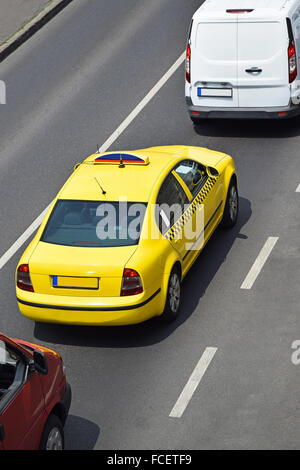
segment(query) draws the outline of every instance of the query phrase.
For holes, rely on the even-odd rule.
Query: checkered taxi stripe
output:
[[[209,177],[201,189],[198,194],[192,202],[187,209],[172,227],[165,233],[164,237],[171,241],[178,236],[181,232],[182,228],[186,222],[188,222],[196,210],[198,205],[204,203],[205,199],[218,179],[219,178],[213,178]]]

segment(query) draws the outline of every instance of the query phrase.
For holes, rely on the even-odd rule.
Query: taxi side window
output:
[[[8,344],[4,341],[0,339],[0,408],[4,399],[9,397],[13,395],[16,390],[22,382],[24,377],[26,367],[23,358]]]
[[[199,191],[207,179],[208,175],[204,166],[197,162],[192,160],[185,160],[180,162],[175,169],[175,171],[185,183],[192,194],[193,198],[197,195]]]
[[[172,174],[170,173],[165,179],[159,191],[156,203],[156,221],[160,230],[163,234],[167,232],[172,225],[179,219],[189,203],[188,197],[180,184]]]

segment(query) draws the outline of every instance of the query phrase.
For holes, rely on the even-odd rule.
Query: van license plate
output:
[[[227,97],[231,98],[232,96],[232,88],[205,88],[202,87],[197,89],[198,91],[198,96],[201,97]]]

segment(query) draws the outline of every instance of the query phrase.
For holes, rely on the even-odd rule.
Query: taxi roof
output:
[[[80,164],[62,188],[57,197],[61,199],[89,200],[112,201],[117,201],[122,197],[129,201],[142,202],[148,202],[151,191],[165,170],[171,169],[176,163],[183,158],[192,158],[196,151],[199,158],[200,151],[205,157],[207,153],[215,155],[218,154],[217,161],[223,154],[198,147],[178,146],[164,146],[130,151],[97,153],[90,156]],[[121,154],[124,161],[123,167],[119,167],[120,161],[116,162],[109,161],[111,155]],[[137,164],[133,162],[126,162],[126,155],[137,156],[144,161]],[[94,161],[102,157],[107,155],[108,162],[100,162]],[[216,161],[210,163],[213,165]]]

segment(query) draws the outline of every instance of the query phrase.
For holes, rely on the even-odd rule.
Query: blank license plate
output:
[[[232,97],[232,89],[230,88],[198,88],[198,96],[201,97]]]
[[[59,288],[90,289],[98,289],[99,285],[99,279],[97,278],[72,277],[62,276],[53,276],[53,287]]]

